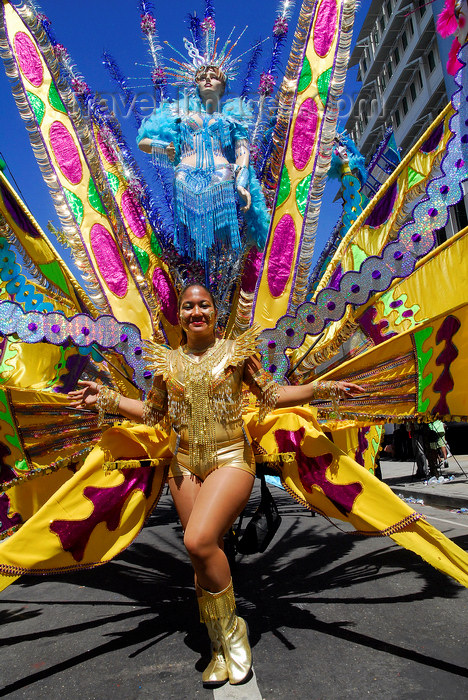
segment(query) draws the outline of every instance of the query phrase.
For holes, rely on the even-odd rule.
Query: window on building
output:
[[[421,18],[423,17],[427,9],[425,0],[424,1],[419,3],[419,13]]]
[[[430,73],[432,73],[435,68],[435,59],[433,50],[431,50],[428,54],[428,62]]]
[[[389,18],[391,17],[392,9],[392,5],[390,0],[387,0],[386,5],[386,10],[388,19]]]
[[[406,97],[405,95],[402,99],[402,108],[405,115],[407,114],[408,110],[408,102]]]
[[[406,31],[404,31],[401,38],[402,40],[402,42],[403,50],[406,51],[408,45],[408,41]]]
[[[373,35],[373,37],[374,45],[377,46],[379,42],[379,34],[377,30],[374,30]]]
[[[399,127],[401,123],[401,119],[399,109],[396,109],[395,111],[394,118],[395,116],[395,121],[397,128]]]
[[[380,76],[380,82],[382,91],[385,91],[386,87],[386,80],[384,72],[382,72]]]
[[[444,227],[442,228],[434,231],[434,234],[436,238],[437,244],[438,245],[440,245],[447,240],[447,235],[446,228]]]
[[[385,30],[385,18],[382,14],[379,19],[379,24],[381,33],[383,34]]]
[[[468,226],[468,218],[465,204],[464,200],[462,200],[456,204],[452,207],[453,219],[456,229],[456,231],[460,231]]]
[[[393,74],[393,69],[391,61],[390,60],[387,64],[387,70],[389,78],[390,80]]]
[[[363,122],[366,127],[368,123],[368,117],[366,112],[363,112],[362,115],[362,122]]]
[[[416,87],[414,82],[412,82],[410,86],[410,92],[411,98],[413,102],[416,100],[417,94]]]
[[[422,90],[423,86],[423,82],[421,74],[422,73],[418,70],[416,74],[416,78],[415,78],[420,90]]]
[[[398,65],[400,61],[400,54],[398,46],[396,46],[393,55],[395,65]]]
[[[414,28],[413,21],[412,17],[410,17],[407,24],[409,33],[411,37],[414,35]]]

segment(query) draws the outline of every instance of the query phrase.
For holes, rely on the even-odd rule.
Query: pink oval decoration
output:
[[[255,246],[252,247],[247,256],[244,267],[241,284],[241,289],[248,294],[252,294],[255,290],[256,285],[259,275],[262,258],[262,254]]]
[[[121,203],[122,209],[126,220],[135,236],[142,239],[146,234],[146,229],[143,211],[140,205],[131,191],[127,190],[122,194]]]
[[[292,145],[292,154],[295,167],[299,170],[304,169],[310,160],[315,144],[315,139],[318,123],[318,110],[315,101],[311,98],[307,98],[302,104],[296,119],[293,136]]]
[[[100,146],[101,152],[107,162],[112,165],[116,163],[116,156],[103,138],[100,132],[97,133],[97,138],[99,146]]]
[[[269,289],[273,297],[279,297],[284,291],[291,274],[291,268],[294,256],[296,237],[296,233],[294,221],[291,215],[285,214],[278,223],[274,231],[272,244],[268,262],[268,272],[267,276]]]
[[[99,270],[108,288],[112,293],[121,298],[125,296],[127,292],[128,286],[127,274],[121,259],[116,243],[107,229],[100,224],[95,224],[92,228],[90,234],[91,245],[96,261]]]
[[[26,78],[34,87],[38,87],[42,84],[44,75],[42,62],[35,46],[27,34],[21,31],[16,33],[14,38],[15,50],[20,67],[22,72]]]
[[[337,7],[336,0],[322,0],[317,16],[314,28],[314,47],[318,56],[324,58],[328,53],[332,45],[337,27]]]
[[[178,318],[177,297],[173,287],[165,271],[160,268],[156,268],[153,275],[153,285],[161,304],[161,310],[166,319],[173,325],[178,325]]]
[[[76,145],[71,135],[65,126],[60,121],[56,121],[50,126],[49,135],[50,144],[62,174],[66,177],[69,182],[76,185],[82,180],[82,168],[80,156]]]

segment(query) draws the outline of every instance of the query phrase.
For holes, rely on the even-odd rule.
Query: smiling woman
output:
[[[243,419],[242,386],[244,382],[260,402],[260,421],[275,407],[285,408],[309,402],[319,394],[362,393],[361,387],[345,382],[328,383],[320,382],[298,387],[277,385],[263,369],[255,353],[256,330],[252,329],[236,340],[216,339],[216,306],[211,292],[202,284],[192,283],[181,292],[179,299],[179,319],[184,335],[181,347],[172,351],[160,347],[156,349],[155,376],[152,389],[145,403],[121,396],[92,382],[82,382],[82,388],[69,394],[74,407],[97,407],[102,414],[106,411],[118,412],[125,417],[154,426],[169,418],[171,459],[168,475],[170,489],[184,532],[184,542],[195,572],[195,583],[201,618],[206,624],[213,646],[213,657],[203,676],[204,684],[218,684],[228,680],[233,684],[244,682],[250,674],[252,659],[244,620],[236,615],[230,568],[223,546],[223,537],[248,502],[255,476],[255,459]]]
[[[259,464],[278,473],[285,489],[305,508],[351,525],[360,535],[387,536],[468,586],[468,556],[360,465],[375,458],[378,446],[372,443],[366,410],[382,406],[382,398],[418,411],[418,346],[436,364],[441,336],[450,348],[454,334],[466,326],[465,317],[429,320],[413,333],[398,335],[370,351],[332,371],[339,381],[316,380],[296,386],[279,384],[263,367],[258,353],[260,328],[252,324],[254,298],[281,335],[261,344],[265,365],[276,374],[275,355],[314,322],[316,317],[279,320],[272,302],[296,281],[294,256],[302,244],[296,233],[309,220],[297,197],[297,183],[312,182],[315,164],[309,135],[321,138],[323,110],[310,106],[321,98],[312,79],[316,70],[300,70],[307,37],[325,76],[347,51],[354,0],[305,0],[294,45],[282,107],[289,107],[291,131],[283,111],[271,132],[266,99],[273,94],[279,52],[290,17],[291,1],[280,0],[273,26],[272,57],[258,84],[258,128],[249,135],[244,100],[228,100],[220,110],[219,102],[235,65],[229,38],[221,49],[216,41],[213,2],[206,0],[204,19],[191,15],[191,38],[184,41],[191,63],[175,61],[171,76],[193,89],[186,101],[163,101],[141,126],[140,142],[174,177],[176,236],[165,234],[162,217],[151,211],[152,203],[111,116],[77,73],[64,47],[50,33],[47,19],[37,13],[32,2],[20,10],[4,0],[0,5],[0,42],[15,84],[15,92],[41,164],[79,260],[94,284],[92,298],[62,271],[61,283],[42,307],[43,277],[54,267],[33,251],[31,268],[36,284],[20,294],[20,269],[9,240],[1,239],[5,291],[0,303],[1,351],[0,426],[4,440],[1,492],[0,590],[24,574],[68,573],[108,563],[134,541],[168,482],[184,533],[184,543],[193,567],[200,617],[211,639],[212,657],[202,677],[207,685],[244,683],[252,673],[252,656],[244,620],[237,615],[230,567],[222,540],[247,502]],[[245,256],[237,208],[241,197],[246,220],[258,207],[259,183],[251,171],[254,137],[264,130],[266,149],[256,154],[265,167],[262,183],[273,194],[279,178],[284,186],[272,243],[265,254],[269,291],[261,299],[256,292],[256,265],[244,298],[241,275],[228,274],[231,286],[216,281],[227,307],[238,305],[223,337],[217,326],[222,309],[215,291],[201,283],[211,252],[228,251],[238,272]],[[154,53],[153,88],[163,98],[166,85],[151,3],[141,0],[141,27]],[[354,419],[351,448],[339,449],[350,423],[339,420],[340,408]],[[273,136],[283,135],[282,148],[292,156],[283,169]],[[171,198],[167,181],[159,170],[155,171],[168,209]],[[343,45],[338,42],[338,6],[345,8]],[[28,213],[23,209],[13,229],[37,241],[22,224]],[[22,205],[12,196],[3,200],[19,211]],[[319,424],[315,401],[329,420]],[[466,375],[464,361],[449,368]],[[218,256],[218,270],[227,267],[226,258]],[[336,53],[329,48],[333,31],[336,35]],[[253,11],[240,2],[234,12]],[[11,40],[22,31],[29,39]],[[333,300],[322,309],[337,310]],[[262,3],[249,3],[257,14]],[[346,380],[365,381],[365,387]]]

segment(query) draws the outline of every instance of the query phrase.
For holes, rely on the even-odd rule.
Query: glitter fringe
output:
[[[323,118],[317,163],[310,189],[307,209],[304,215],[304,223],[296,279],[289,309],[295,312],[297,308],[306,298],[314,248],[320,208],[331,160],[336,129],[339,113],[337,102],[343,91],[346,78],[352,35],[354,16],[356,8],[356,0],[343,0],[341,28],[339,42],[336,51],[333,75],[329,90]]]
[[[50,474],[61,469],[72,467],[75,469],[82,466],[84,460],[94,447],[94,445],[91,445],[66,457],[59,459],[45,467],[37,468],[30,471],[26,474],[13,479],[0,485],[0,493],[4,493],[16,486],[22,483],[36,478],[42,476]],[[94,438],[89,439],[90,442],[96,442],[99,440],[101,433]]]
[[[226,590],[216,593],[212,593],[203,589],[203,595],[199,600],[200,619],[204,622],[215,621],[220,619],[227,618],[236,610],[236,606],[233,588],[232,580]]]

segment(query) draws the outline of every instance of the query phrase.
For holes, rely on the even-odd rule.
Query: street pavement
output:
[[[202,687],[201,672],[210,654],[204,629],[198,622],[191,569],[183,547],[182,534],[169,495],[165,494],[151,519],[133,545],[111,563],[98,569],[58,577],[24,577],[3,592],[0,605],[2,632],[0,697],[27,700],[145,700],[150,699],[197,700],[337,700],[370,697],[385,700],[468,698],[468,663],[466,637],[468,590],[385,538],[367,538],[346,533],[295,504],[284,491],[271,487],[282,516],[281,528],[265,554],[237,558],[234,577],[240,612],[248,621],[254,658],[254,676],[245,686],[224,686],[213,691]],[[413,505],[432,523],[468,551],[468,513],[456,511],[468,491],[461,470],[453,481],[427,486],[411,481],[412,463],[381,462],[383,477],[395,490],[410,489],[425,502]],[[450,508],[440,509],[426,503],[428,494],[455,495]],[[249,507],[252,511],[259,502],[259,489],[256,485]],[[468,465],[468,457],[457,458],[462,466]],[[456,464],[445,471],[455,476]]]
[[[468,455],[451,455],[447,461],[448,467],[441,469],[437,479],[425,480],[416,479],[416,466],[413,460],[402,461],[381,460],[382,478],[392,489],[396,493],[404,498],[413,505],[421,500],[427,505],[456,510],[464,508],[468,509]]]

